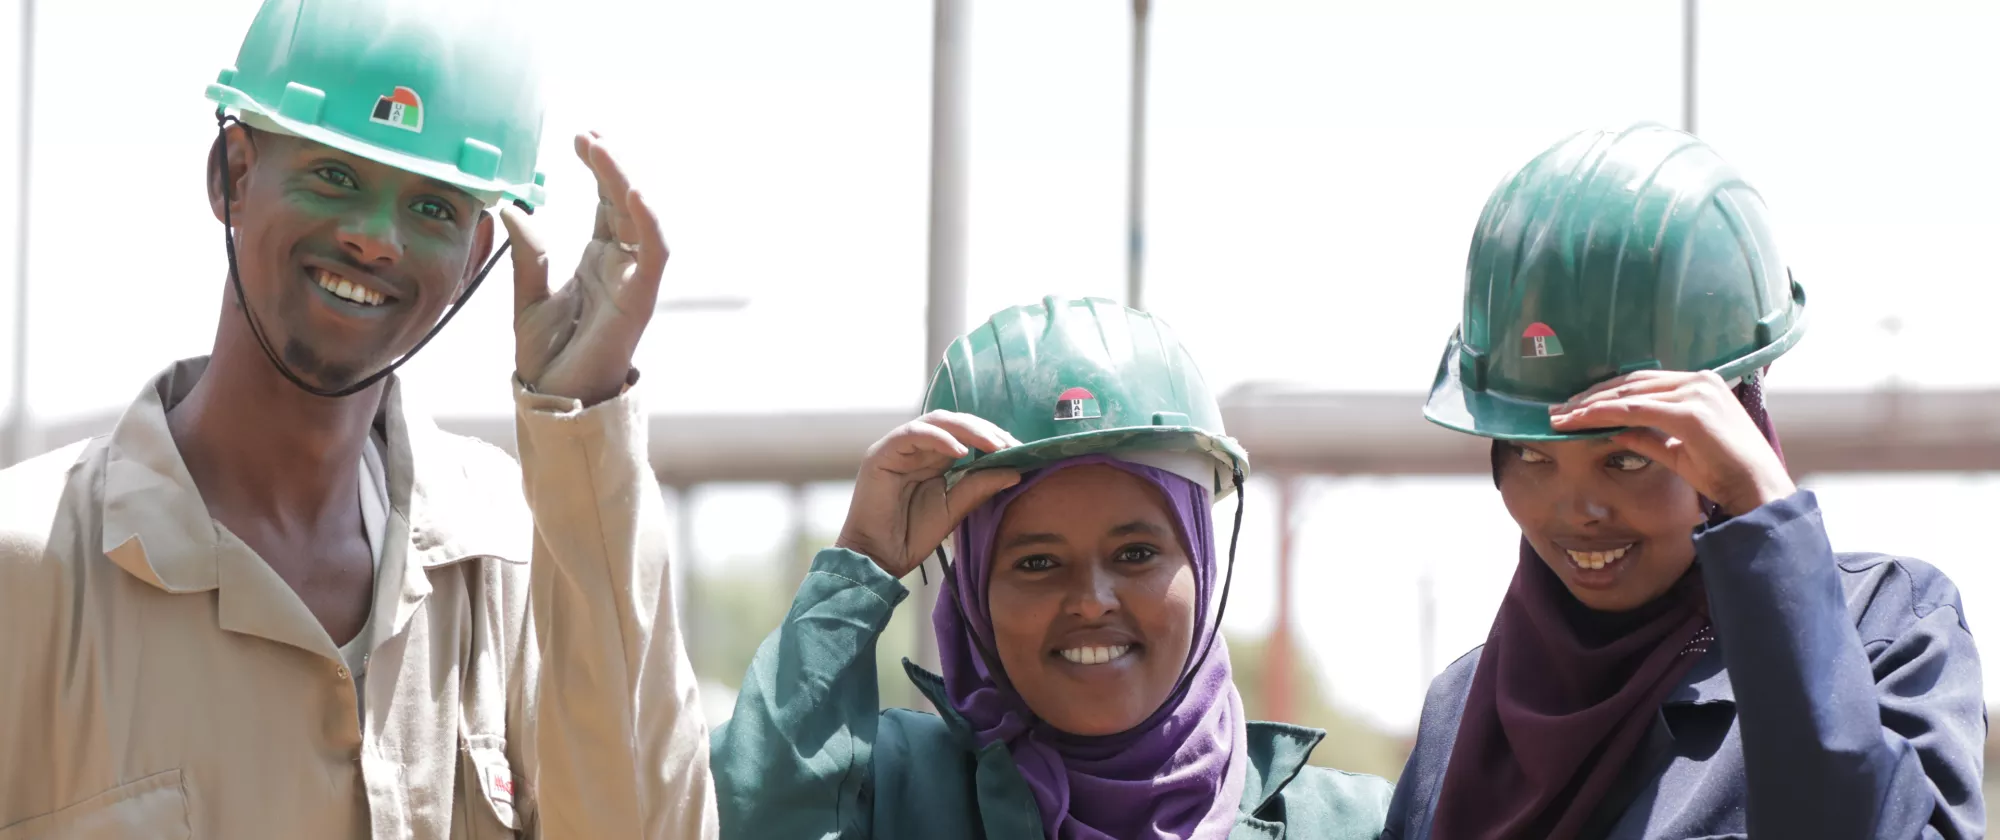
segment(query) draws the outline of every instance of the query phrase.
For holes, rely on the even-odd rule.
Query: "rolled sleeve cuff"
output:
[[[1830,576],[1832,551],[1825,533],[1823,519],[1813,491],[1801,489],[1790,495],[1767,503],[1743,515],[1699,526],[1693,534],[1697,556],[1704,559],[1704,574],[1732,577],[1766,576],[1820,569]]]
[[[886,623],[888,616],[907,596],[909,591],[901,582],[884,571],[872,559],[853,551],[840,548],[826,548],[817,553],[810,567],[809,576],[837,587],[861,589],[871,594],[883,605],[881,621]]]

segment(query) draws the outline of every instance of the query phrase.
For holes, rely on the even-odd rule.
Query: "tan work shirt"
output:
[[[0,472],[0,840],[39,838],[695,838],[718,833],[706,729],[673,607],[663,506],[646,460],[645,419],[633,392],[594,407],[515,389],[520,465],[488,444],[443,433],[420,416],[406,415],[393,378],[380,414],[390,506],[361,699],[337,647],[293,591],[246,545],[211,519],[170,436],[164,413],[188,393],[207,361],[177,363],[142,392],[111,433]]]

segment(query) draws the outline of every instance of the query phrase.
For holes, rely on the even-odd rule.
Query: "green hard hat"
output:
[[[1038,304],[1005,309],[948,347],[928,389],[924,411],[945,410],[976,415],[1004,429],[1023,445],[993,453],[974,453],[956,463],[946,476],[949,485],[972,470],[1002,467],[1023,471],[1081,455],[1105,454],[1175,472],[1208,487],[1217,501],[1233,493],[1235,472],[1248,476],[1248,458],[1238,443],[1225,435],[1219,405],[1191,358],[1167,325],[1150,314],[1104,299],[1066,299],[1050,296]]]
[[[244,38],[234,66],[222,69],[206,96],[253,126],[294,134],[361,157],[457,186],[492,204],[504,199],[536,206],[543,201],[543,177],[535,168],[543,121],[543,105],[527,21],[509,10],[515,3],[484,0],[265,0]]]
[[[1550,427],[1548,409],[1605,380],[1638,370],[1713,371],[1728,381],[1754,374],[1796,344],[1806,328],[1804,292],[1779,256],[1763,199],[1728,162],[1692,135],[1652,123],[1615,130],[1581,132],[1558,143],[1512,174],[1490,197],[1474,234],[1467,263],[1462,322],[1447,346],[1424,412],[1428,420],[1449,428],[1491,438],[1544,441],[1607,436],[1618,429],[1559,435]]]

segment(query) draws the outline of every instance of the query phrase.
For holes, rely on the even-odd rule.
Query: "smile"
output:
[[[1059,650],[1058,654],[1071,663],[1082,665],[1102,665],[1123,658],[1131,652],[1132,644],[1109,646],[1087,646]]]
[[[319,286],[335,296],[364,307],[380,306],[393,299],[322,269],[310,267],[306,270],[309,277]]]
[[[1565,550],[1574,566],[1587,570],[1601,570],[1619,561],[1635,544],[1608,551],[1595,551],[1587,552],[1572,550]]]

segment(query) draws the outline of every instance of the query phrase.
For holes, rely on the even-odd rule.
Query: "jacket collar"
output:
[[[1312,751],[1325,736],[1325,730],[1276,722],[1250,721],[1246,725],[1246,751],[1250,766],[1246,768],[1245,789],[1240,808],[1241,815],[1247,817],[1261,809],[1279,794],[1305,767]],[[969,723],[952,707],[941,677],[904,659],[903,664],[908,677],[932,704],[949,730],[968,752],[976,754],[980,751]]]
[[[165,413],[187,396],[208,366],[207,356],[178,361],[149,383],[122,415],[108,439],[101,510],[102,550],[121,570],[170,593],[189,593],[217,589],[221,575],[224,535],[211,517],[171,436]],[[492,556],[525,563],[514,540],[496,539],[509,532],[491,527],[490,518],[470,502],[486,494],[463,493],[469,480],[448,450],[448,438],[425,417],[405,414],[399,380],[392,375],[375,422],[386,443],[384,458],[391,501],[385,556],[402,548],[414,562],[406,563],[405,600],[420,600],[429,590],[425,570],[473,556]]]

